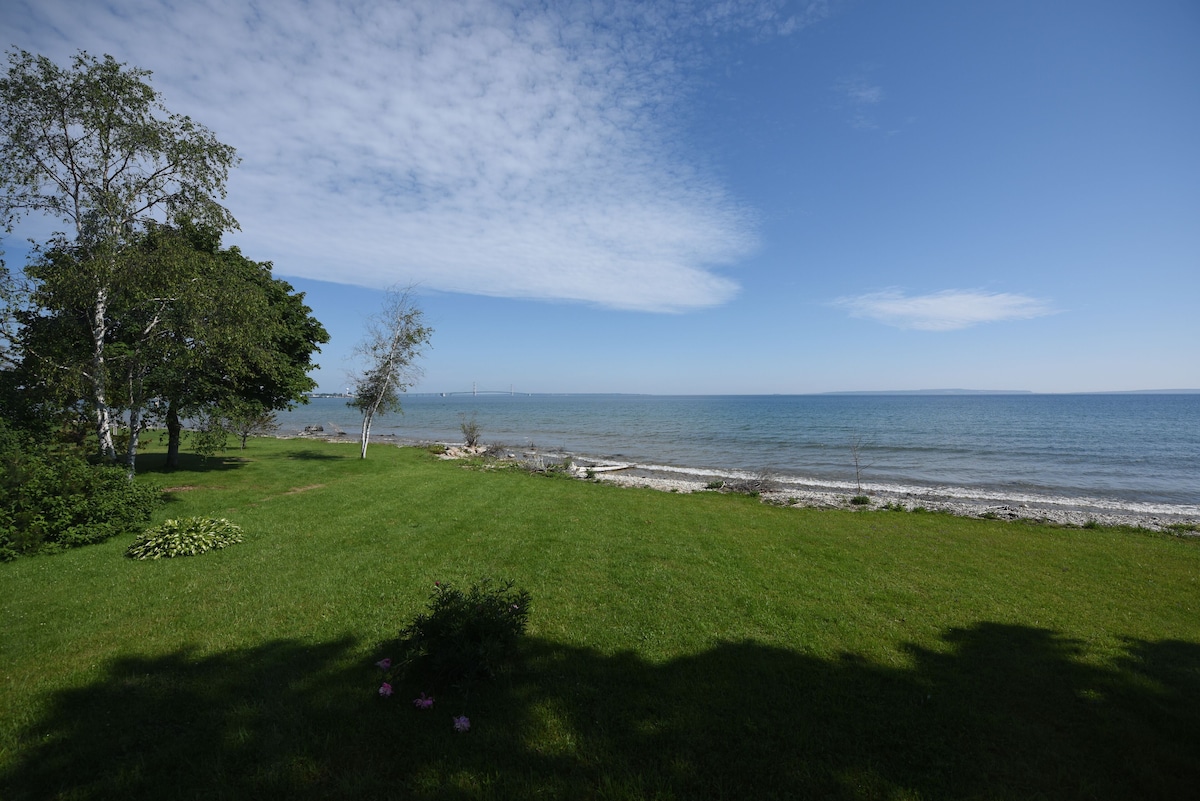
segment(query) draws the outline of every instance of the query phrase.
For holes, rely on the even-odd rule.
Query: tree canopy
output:
[[[111,323],[105,328],[105,377],[111,407],[122,411],[130,429],[126,457],[132,461],[141,428],[152,422],[165,422],[169,434],[167,466],[177,466],[183,417],[222,419],[258,415],[302,401],[315,384],[308,374],[319,345],[328,341],[328,334],[289,283],[271,276],[271,263],[248,260],[237,248],[222,249],[215,234],[194,228],[151,225],[119,262],[135,273],[134,280],[116,282],[108,295]],[[29,383],[42,390],[51,406],[70,407],[85,399],[94,368],[89,353],[92,283],[87,260],[78,261],[72,249],[46,251],[26,269],[36,283],[33,309],[24,315],[22,337]]]
[[[164,401],[169,440],[168,467],[178,462],[180,416],[205,417],[222,431],[229,422],[263,417],[272,410],[289,408],[317,386],[308,373],[317,366],[312,359],[320,345],[329,341],[328,333],[288,282],[272,277],[272,263],[249,260],[235,247],[221,250],[214,241],[193,235],[192,246],[200,252],[200,269],[187,300],[176,309],[172,318],[170,348],[158,365],[155,384],[157,396]]]
[[[71,380],[87,387],[100,452],[115,460],[114,431],[121,415],[111,399],[114,392],[133,398],[140,392],[137,376],[121,375],[135,385],[112,388],[109,344],[129,341],[131,331],[142,325],[142,334],[155,335],[167,297],[154,291],[169,283],[162,252],[144,247],[156,224],[183,223],[217,233],[237,227],[233,216],[221,205],[228,173],[237,160],[233,147],[220,143],[210,131],[186,116],[170,113],[147,81],[150,72],[79,52],[65,70],[46,58],[17,49],[9,52],[9,69],[0,82],[0,216],[9,232],[18,218],[29,213],[45,215],[69,226],[70,232],[59,231],[46,243],[40,243],[41,297],[47,306],[85,310],[68,321],[71,326],[82,325],[87,335],[88,366],[77,368]],[[134,401],[124,409],[130,417],[124,423],[136,439],[139,405]],[[133,284],[143,290],[141,299],[130,307],[131,298],[113,299]],[[49,283],[49,273],[69,268],[74,274]],[[48,301],[51,290],[65,295]],[[132,448],[126,457],[132,469]]]

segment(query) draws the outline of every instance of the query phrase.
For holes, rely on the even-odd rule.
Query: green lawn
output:
[[[906,512],[847,512],[775,508],[740,496],[664,494],[438,461],[421,450],[375,446],[362,462],[355,446],[293,440],[253,440],[248,450],[169,474],[154,471],[162,456],[143,456],[138,479],[172,489],[158,519],[193,515],[226,517],[244,528],[245,543],[201,556],[143,563],[122,558],[134,535],[80,550],[0,564],[0,799],[323,798],[882,798],[1195,798],[1200,781],[1200,543],[1144,531],[1058,528]],[[410,682],[382,700],[375,662],[424,603],[435,580],[466,584],[483,576],[513,579],[534,595],[529,634],[514,672],[469,693]],[[437,694],[435,708],[421,712],[410,703],[421,691]],[[471,732],[453,732],[451,716],[470,715]]]

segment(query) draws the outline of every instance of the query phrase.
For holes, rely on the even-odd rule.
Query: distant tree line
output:
[[[0,212],[7,234],[21,217],[32,214],[57,221],[62,229],[36,243],[21,274],[12,274],[0,259],[0,403],[6,452],[35,451],[50,462],[79,458],[68,446],[86,449],[97,471],[115,466],[133,476],[140,437],[149,427],[166,428],[168,443],[167,467],[178,467],[184,419],[199,421],[195,445],[208,452],[220,446],[225,432],[238,430],[305,399],[315,385],[308,373],[328,334],[290,284],[272,276],[272,263],[255,261],[220,240],[239,225],[222,203],[229,170],[237,164],[235,151],[189,117],[170,113],[148,81],[149,72],[79,52],[65,69],[44,57],[14,49],[0,84]],[[27,504],[25,510],[0,509],[0,550],[21,538],[39,513]]]

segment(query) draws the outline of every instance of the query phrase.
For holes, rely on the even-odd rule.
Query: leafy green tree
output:
[[[0,371],[12,371],[20,362],[17,335],[17,316],[21,306],[21,291],[15,279],[9,272],[3,258],[3,252],[0,250]]]
[[[0,418],[13,425],[23,428],[37,427],[38,419],[36,399],[24,384],[21,368],[23,360],[20,336],[20,321],[31,301],[28,284],[8,272],[0,251]]]
[[[212,452],[223,445],[224,420],[260,416],[305,400],[305,393],[316,386],[307,373],[315,366],[312,358],[329,336],[288,282],[271,277],[271,263],[248,260],[237,248],[221,249],[217,233],[192,227],[150,224],[140,239],[132,243],[121,262],[141,279],[120,282],[108,296],[114,322],[105,329],[106,377],[112,407],[122,409],[129,422],[127,461],[132,470],[140,433],[147,424],[164,422],[168,432],[167,467],[178,467],[184,417],[206,420],[198,442]],[[26,316],[22,338],[31,372],[60,407],[70,408],[85,398],[92,365],[86,357],[92,283],[88,281],[90,261],[76,264],[73,251],[61,249],[46,253],[26,270],[37,282],[35,312]]]
[[[9,52],[9,70],[0,80],[0,216],[9,232],[18,218],[29,213],[45,215],[68,225],[70,232],[59,232],[42,247],[42,267],[66,266],[81,270],[76,281],[63,281],[52,289],[67,291],[71,297],[51,305],[77,308],[86,296],[86,317],[69,322],[86,326],[89,366],[73,378],[87,387],[100,452],[115,461],[114,433],[121,410],[112,403],[109,343],[128,340],[135,323],[122,318],[116,294],[132,282],[143,286],[154,282],[147,270],[157,266],[138,245],[153,222],[188,220],[209,231],[236,229],[236,221],[220,203],[229,169],[237,162],[234,149],[219,142],[211,132],[187,117],[167,112],[158,93],[146,82],[150,72],[79,52],[65,70],[44,57],[17,50]],[[150,315],[137,319],[136,324],[158,327],[152,300],[157,295],[147,290],[136,307]],[[123,386],[119,393],[136,397],[138,386]],[[135,435],[141,420],[129,419],[127,425]],[[114,325],[126,328],[115,338],[109,331]],[[123,410],[131,415],[139,409],[134,403]],[[137,384],[137,377],[120,376]]]
[[[152,379],[156,394],[164,403],[168,434],[168,467],[177,467],[183,417],[206,418],[210,432],[237,431],[239,423],[268,417],[272,411],[307,402],[306,394],[317,386],[308,373],[317,366],[312,357],[330,337],[304,302],[304,294],[295,292],[290,284],[271,275],[271,262],[256,262],[245,257],[237,248],[219,249],[214,239],[205,240],[192,233],[192,247],[204,254],[201,272],[193,279],[187,299],[172,310],[167,326],[171,339]]]
[[[366,369],[354,378],[354,398],[347,403],[362,412],[361,458],[365,459],[373,420],[377,414],[402,411],[399,397],[421,373],[414,363],[428,345],[434,329],[424,325],[422,310],[417,306],[411,289],[389,291],[386,295],[382,310],[368,321],[366,337],[357,350],[367,365]]]
[[[249,436],[264,436],[272,434],[280,428],[276,415],[273,411],[250,411],[235,410],[225,418],[225,428],[230,431],[238,438],[241,449],[245,449]]]
[[[33,302],[23,313],[20,337],[24,353],[23,370],[28,387],[42,395],[45,406],[72,410],[92,399],[95,386],[105,386],[106,405],[112,419],[125,419],[128,433],[124,446],[126,466],[132,472],[141,431],[153,420],[148,409],[161,392],[157,382],[163,363],[170,358],[182,310],[191,309],[202,284],[204,258],[168,227],[151,223],[146,231],[128,244],[113,270],[72,245],[42,251],[26,268],[26,274],[34,281]],[[98,363],[94,358],[94,299],[101,284],[114,276],[118,278],[105,292],[108,319],[99,343],[106,357]]]

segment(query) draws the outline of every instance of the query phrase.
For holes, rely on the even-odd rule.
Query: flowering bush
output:
[[[494,585],[486,578],[464,592],[448,584],[436,583],[425,612],[420,614],[399,633],[405,663],[421,662],[436,678],[451,684],[468,683],[477,679],[493,677],[507,666],[515,656],[518,642],[527,625],[531,597],[527,591],[515,589],[512,580]]]
[[[530,596],[526,590],[515,590],[510,580],[494,586],[486,578],[465,592],[436,581],[425,612],[420,614],[400,632],[401,658],[395,662],[387,656],[374,664],[382,671],[384,680],[378,691],[380,696],[386,698],[394,694],[393,683],[404,677],[409,668],[421,664],[423,674],[437,682],[456,686],[462,691],[464,706],[473,680],[496,676],[514,658],[520,635],[524,633],[528,619]],[[432,695],[422,692],[411,702],[417,710],[430,710],[436,701]],[[460,733],[470,731],[471,721],[465,714],[451,717],[454,730]]]

